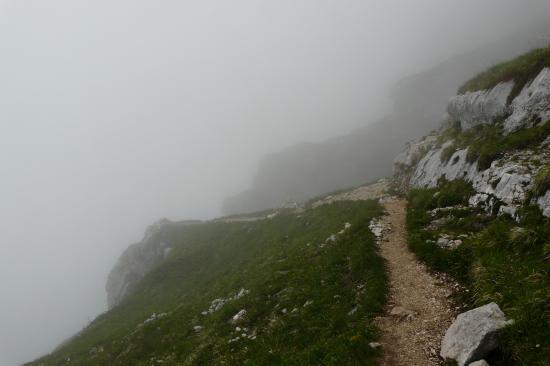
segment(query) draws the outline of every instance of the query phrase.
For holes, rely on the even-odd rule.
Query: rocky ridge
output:
[[[533,190],[535,177],[550,165],[550,142],[549,137],[538,145],[525,149],[508,151],[501,157],[493,161],[488,169],[480,169],[477,161],[470,162],[468,158],[469,147],[456,149],[447,159],[444,154],[453,147],[454,141],[450,140],[440,145],[437,141],[441,132],[436,132],[416,141],[410,142],[394,161],[394,171],[399,189],[404,190],[411,188],[434,188],[442,177],[448,180],[463,179],[471,183],[477,193],[469,200],[472,206],[480,205],[489,211],[501,214],[506,213],[516,217],[517,210],[530,198],[533,204],[537,204],[545,216],[550,216],[550,194],[547,190],[536,197],[529,197]],[[499,84],[490,90],[465,93],[452,98],[448,106],[448,111],[452,121],[459,123],[462,131],[484,124],[501,125],[504,134],[530,128],[550,119],[550,68],[544,68],[533,81],[527,84],[515,98],[507,105],[507,101],[513,86],[513,81]]]

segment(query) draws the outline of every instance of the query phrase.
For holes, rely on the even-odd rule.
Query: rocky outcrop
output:
[[[550,217],[550,190],[548,191],[547,191],[545,195],[538,198],[537,200],[537,204],[543,211],[543,215],[549,217]]]
[[[457,361],[459,366],[469,365],[472,362],[480,360],[498,346],[498,334],[505,326],[511,323],[511,321],[507,321],[505,316],[496,303],[491,303],[461,314],[457,318],[447,331],[443,339],[441,347],[441,357],[445,359],[452,359]]]
[[[451,140],[438,148],[432,149],[419,161],[411,175],[407,178],[409,187],[418,187],[431,188],[436,187],[439,179],[443,177],[448,180],[462,179],[471,182],[477,193],[470,200],[470,204],[474,206],[481,205],[489,211],[499,208],[499,213],[508,213],[513,216],[519,206],[523,205],[533,184],[533,178],[542,167],[533,163],[536,161],[540,162],[550,161],[550,151],[544,148],[533,150],[510,152],[500,159],[494,161],[487,170],[478,170],[476,162],[472,163],[468,162],[467,157],[468,149],[461,149],[453,153],[447,162],[442,162],[441,154],[446,147],[453,145]],[[547,196],[539,198],[536,202],[546,216],[550,216],[550,201]],[[400,171],[396,175],[401,176]]]
[[[468,147],[458,149],[449,156],[449,151],[454,145],[454,141],[450,140],[439,146],[437,142],[438,134],[431,134],[425,138],[409,143],[401,154],[396,157],[394,163],[394,175],[399,189],[405,191],[411,188],[435,188],[442,177],[448,180],[463,179],[471,183],[476,192],[470,199],[470,205],[483,207],[492,213],[516,215],[518,208],[524,204],[528,198],[532,198],[532,203],[538,205],[544,215],[550,217],[550,193],[546,192],[538,197],[530,197],[534,182],[534,178],[543,167],[550,163],[550,152],[548,139],[539,145],[527,147],[521,150],[510,151],[494,161],[488,169],[479,169],[477,162],[468,160]],[[538,122],[550,120],[550,67],[542,70],[534,80],[527,84],[509,106],[505,104],[514,82],[502,83],[491,90],[463,94],[451,99],[448,109],[451,117],[460,123],[462,129],[468,129],[476,125],[491,123],[502,123],[503,133],[512,132],[519,128],[529,128]]]
[[[397,188],[402,191],[406,191],[410,184],[411,177],[419,161],[436,145],[437,139],[437,135],[429,135],[427,136],[407,143],[404,149],[394,160],[394,175],[396,179],[394,180],[398,187]]]
[[[550,120],[550,68],[544,68],[532,81],[525,85],[519,94],[509,104],[508,101],[514,85],[513,81],[500,83],[491,89],[465,93],[451,98],[447,108],[449,116],[455,121],[459,122],[463,131],[481,124],[492,124],[500,120],[504,120],[504,132],[509,133],[524,128],[532,127],[534,124]]]
[[[470,92],[453,97],[449,103],[447,110],[451,118],[460,122],[461,129],[466,130],[480,124],[492,124],[499,118],[507,116],[509,112],[509,107],[507,104],[507,99],[511,92],[514,85],[514,81],[510,81],[499,84],[490,90],[485,90]]]
[[[508,132],[512,132],[524,127],[530,127],[535,123],[550,120],[550,68],[544,68],[532,82],[525,86],[517,97],[511,102],[511,114],[504,123],[504,129]]]
[[[141,242],[129,246],[122,254],[108,276],[106,285],[108,308],[112,308],[117,305],[129,294],[133,291],[141,279],[168,256],[174,245],[172,237],[174,230],[179,230],[197,222],[194,221],[172,222],[166,219],[161,219],[146,229],[144,236]]]

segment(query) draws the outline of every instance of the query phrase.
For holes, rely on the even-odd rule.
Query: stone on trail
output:
[[[377,342],[370,342],[369,345],[371,348],[376,349],[381,347],[382,345],[381,343]]]
[[[394,306],[390,312],[390,315],[401,318],[402,319],[407,319],[409,320],[413,318],[417,314],[413,311],[405,308],[401,306]]]
[[[445,359],[453,359],[457,361],[459,366],[469,365],[470,363],[481,359],[498,346],[498,335],[501,329],[512,322],[506,320],[505,316],[496,303],[490,303],[461,314],[457,318],[447,331],[443,339],[441,347],[441,357]]]

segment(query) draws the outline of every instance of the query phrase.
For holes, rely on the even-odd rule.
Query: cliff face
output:
[[[116,306],[128,295],[133,292],[135,288],[142,278],[165,259],[175,245],[174,241],[175,233],[196,222],[193,221],[173,222],[166,219],[161,219],[146,229],[143,239],[139,242],[131,245],[122,253],[113,269],[108,276],[106,286],[108,307],[110,309]]]
[[[550,216],[550,191],[548,191],[548,171],[550,164],[550,139],[548,135],[550,120],[550,68],[545,67],[531,80],[525,84],[516,96],[511,94],[514,88],[514,80],[502,82],[489,89],[466,92],[451,98],[447,109],[452,122],[460,132],[445,141],[445,135],[449,129],[449,124],[438,132],[408,144],[405,149],[394,161],[394,173],[399,186],[403,191],[412,188],[431,188],[436,186],[442,177],[448,180],[463,179],[471,183],[477,193],[470,198],[470,204],[483,206],[489,211],[500,214],[505,213],[516,216],[517,210],[526,203],[536,204],[545,216]],[[482,155],[487,151],[491,151],[492,161],[482,161]],[[489,139],[483,135],[486,130],[493,131]],[[489,149],[494,145],[494,152]]]

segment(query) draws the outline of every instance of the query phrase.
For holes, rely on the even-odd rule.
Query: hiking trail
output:
[[[383,353],[378,365],[385,366],[416,365],[439,365],[443,364],[438,355],[442,337],[454,318],[456,312],[450,298],[453,293],[452,287],[446,276],[430,273],[424,264],[418,261],[407,245],[406,216],[406,200],[390,198],[384,204],[387,214],[380,219],[380,225],[388,228],[379,239],[380,253],[386,262],[388,271],[390,291],[385,314],[377,318],[376,322],[382,333],[381,342]]]

